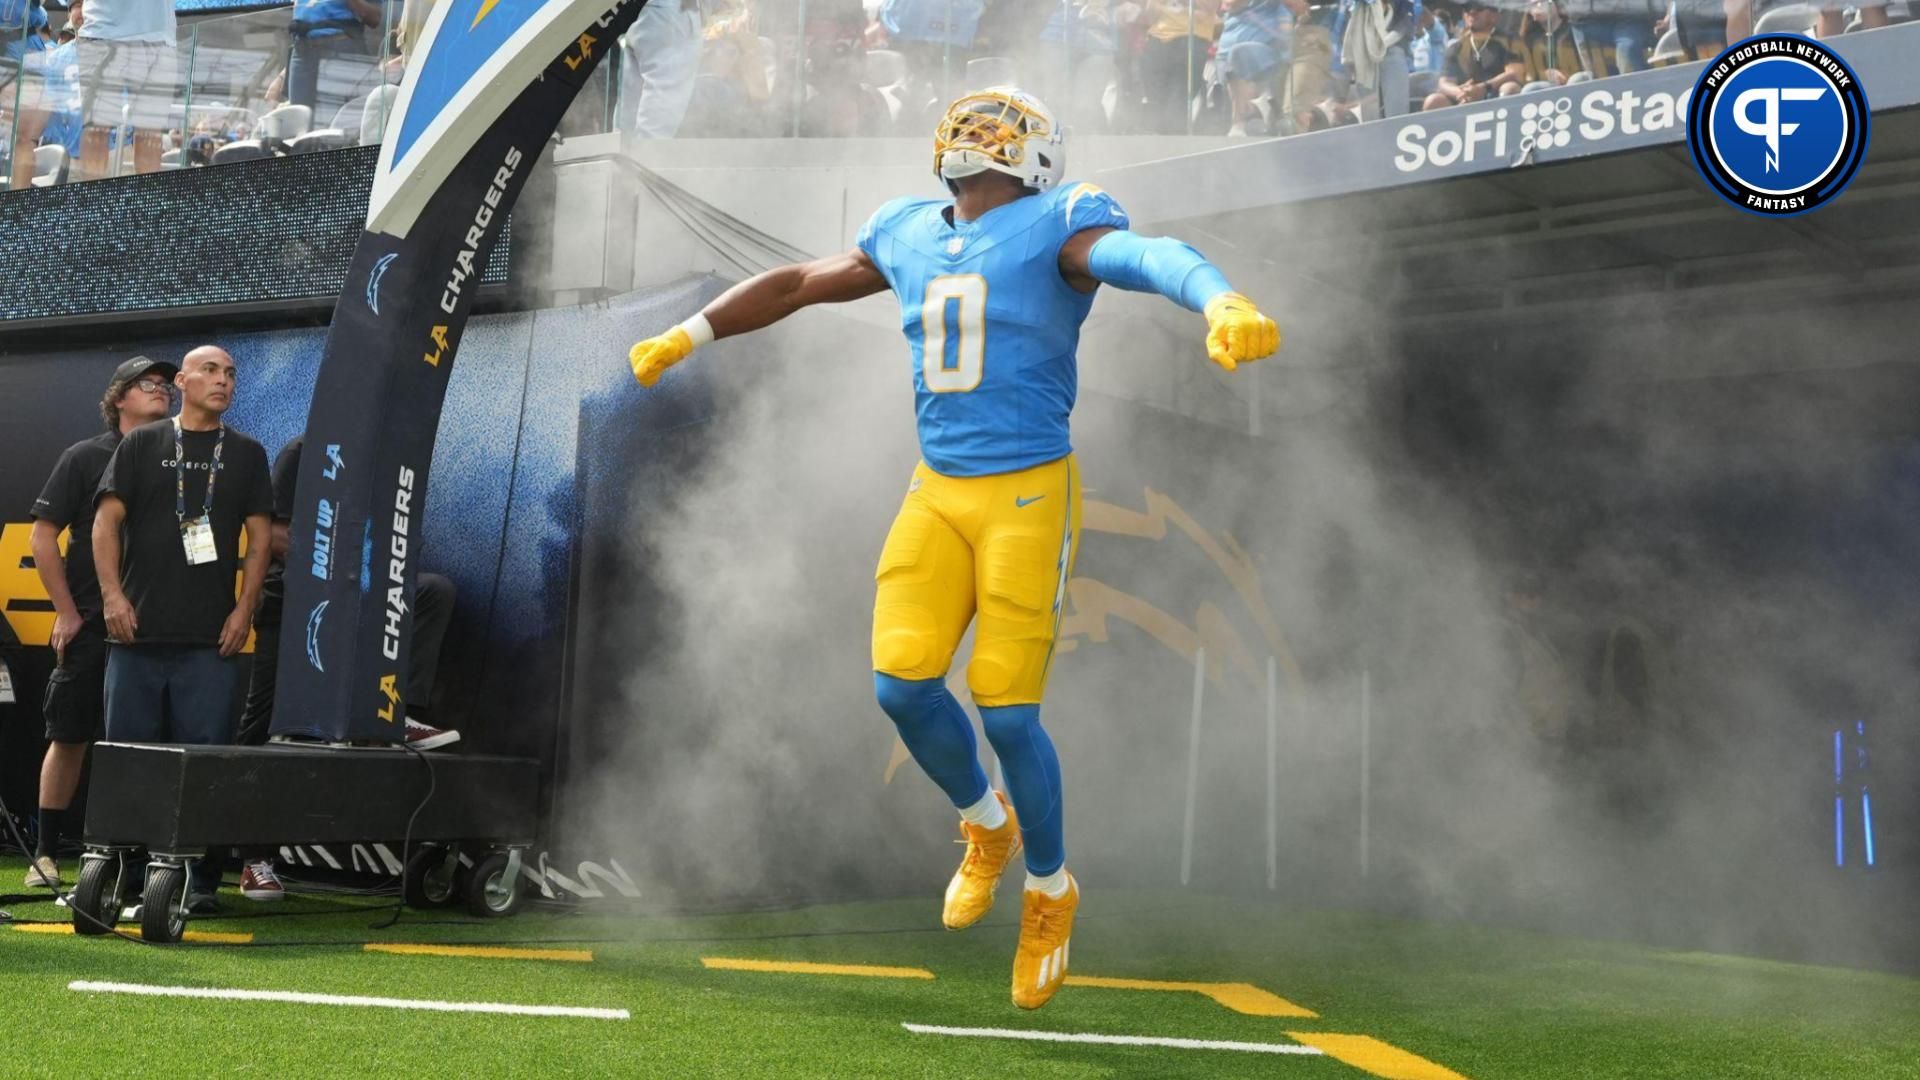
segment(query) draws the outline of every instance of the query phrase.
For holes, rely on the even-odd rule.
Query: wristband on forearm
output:
[[[696,349],[715,341],[715,335],[710,323],[703,312],[693,316],[676,327],[685,332]]]

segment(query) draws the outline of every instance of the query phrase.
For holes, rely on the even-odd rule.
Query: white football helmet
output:
[[[954,180],[990,169],[1014,176],[1028,186],[1044,192],[1057,184],[1065,174],[1064,134],[1053,112],[1037,98],[1015,87],[996,87],[961,96],[949,108],[936,129],[935,172],[951,186]]]

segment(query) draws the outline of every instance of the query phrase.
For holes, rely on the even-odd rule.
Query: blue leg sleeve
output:
[[[876,671],[875,686],[878,703],[895,724],[901,738],[920,767],[945,793],[957,809],[976,804],[988,791],[988,780],[979,762],[974,729],[964,709],[948,691],[944,679],[904,680]]]
[[[1123,229],[1101,237],[1088,252],[1088,269],[1094,277],[1105,283],[1133,291],[1156,292],[1194,312],[1204,311],[1207,303],[1217,295],[1232,291],[1224,275],[1191,246],[1169,237],[1143,237]]]
[[[1008,794],[1016,810],[1022,832],[1026,865],[1030,873],[1043,876],[1054,872],[1064,864],[1063,807],[1060,765],[1055,748],[1040,722],[1038,705],[997,706],[980,708],[986,734],[1000,760],[1004,772]]]

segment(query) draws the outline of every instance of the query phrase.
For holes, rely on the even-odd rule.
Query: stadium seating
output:
[[[249,139],[233,142],[219,148],[213,154],[211,163],[217,165],[267,158],[274,155],[258,140]]]
[[[355,144],[353,140],[344,130],[336,128],[326,128],[306,132],[288,141],[287,148],[288,153],[296,154],[344,148]]]
[[[278,107],[262,116],[254,132],[260,139],[270,139],[285,142],[290,141],[304,134],[312,127],[312,110],[310,106],[289,104]]]
[[[64,147],[57,145],[49,145],[36,148],[33,153],[34,161],[34,172],[30,183],[35,187],[50,187],[66,182],[69,162],[68,153]]]

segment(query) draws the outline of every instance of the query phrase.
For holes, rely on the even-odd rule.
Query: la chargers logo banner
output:
[[[287,559],[285,620],[305,631],[305,648],[282,648],[278,662],[279,690],[272,732],[331,740],[397,741],[404,729],[417,551],[433,446],[449,376],[478,284],[499,233],[535,159],[586,80],[645,5],[639,0],[440,0],[424,25],[382,146],[367,221],[336,308],[316,382],[299,469]]]

